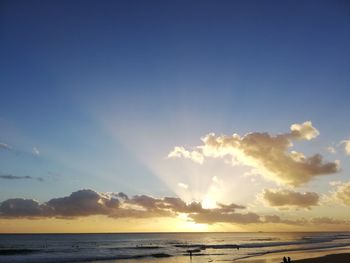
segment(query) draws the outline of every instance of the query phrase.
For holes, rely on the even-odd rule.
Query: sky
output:
[[[350,230],[349,208],[350,204],[350,5],[348,1],[224,1],[8,1],[4,0],[0,4],[0,232],[122,232],[187,231],[285,231]]]

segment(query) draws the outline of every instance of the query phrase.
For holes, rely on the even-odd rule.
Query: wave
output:
[[[64,238],[60,239],[55,237],[54,241],[48,242],[44,241],[45,246],[33,238],[30,242],[17,242],[4,240],[0,248],[0,263],[8,262],[19,263],[51,263],[86,262],[112,260],[138,259],[149,258],[163,258],[177,256],[210,256],[217,257],[221,260],[228,260],[233,261],[238,258],[254,257],[265,254],[282,252],[295,251],[332,249],[346,247],[350,247],[350,233],[333,233],[323,234],[316,234],[306,233],[301,235],[289,235],[287,240],[278,235],[262,236],[252,236],[248,239],[241,240],[237,238],[229,236],[227,240],[215,238],[198,240],[199,239],[184,239],[174,240],[172,236],[168,240],[164,239],[130,240],[128,239],[123,242],[116,242],[112,239],[80,242],[84,240],[81,240]]]
[[[34,253],[39,253],[40,251],[41,250],[33,249],[0,249],[0,256],[15,255],[26,255]]]
[[[289,241],[267,242],[254,242],[250,243],[230,244],[208,244],[210,245],[204,244],[177,244],[173,246],[180,248],[188,248],[186,249],[195,248],[199,248],[203,250],[208,249],[228,249],[251,248],[263,248],[283,246],[300,245],[310,244],[325,243],[331,242],[335,240],[342,240],[349,239],[350,243],[350,235],[346,235],[338,234],[340,235],[324,236],[305,236],[298,240]],[[261,239],[249,239],[252,241],[263,241],[278,240],[271,238],[265,238]]]
[[[23,251],[17,250],[11,252],[17,252],[17,254],[9,253],[11,254],[0,254],[1,255],[0,259],[0,263],[11,262],[17,263],[21,262],[32,263],[59,263],[86,262],[106,260],[114,260],[131,259],[154,258],[165,258],[172,257],[172,255],[165,253],[157,253],[134,255],[86,255],[78,254],[80,255],[68,254],[61,255],[63,254],[57,254],[37,253],[34,255],[28,256],[28,254],[23,254]],[[25,255],[27,257],[20,257]],[[12,256],[16,255],[16,257]]]

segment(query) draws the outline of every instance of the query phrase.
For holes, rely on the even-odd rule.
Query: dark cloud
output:
[[[261,219],[260,221],[260,216],[254,213],[249,212],[244,214],[240,213],[223,211],[222,209],[206,209],[201,212],[202,213],[190,214],[189,217],[191,218],[197,223],[204,223],[208,224],[219,223],[230,223],[243,224],[258,223],[262,223]]]
[[[9,180],[37,180],[42,182],[43,181],[45,180],[41,177],[22,176],[16,176],[9,174],[7,175],[0,175],[0,179]]]
[[[114,211],[118,209],[120,203],[118,199],[108,197],[100,194],[92,190],[80,190],[73,193],[69,197],[56,198],[52,199],[46,203],[52,210],[54,215],[66,217],[84,216],[93,215],[107,215]]]
[[[89,189],[84,189],[74,192],[68,196],[59,198],[55,198],[41,204],[35,200],[18,198],[6,200],[0,204],[0,218],[29,218],[33,219],[44,218],[62,218],[69,219],[94,215],[104,215],[113,218],[141,218],[164,217],[175,217],[181,213],[186,213],[188,218],[197,223],[213,224],[218,223],[241,224],[264,224],[273,223],[293,225],[301,225],[318,223],[321,224],[344,224],[350,222],[328,218],[322,218],[291,220],[282,219],[276,215],[266,215],[262,216],[252,212],[246,211],[246,207],[235,204],[218,204],[218,208],[205,209],[199,202],[194,202],[187,204],[179,198],[172,197],[156,198],[144,195],[138,195],[133,197],[129,197],[123,193],[98,193]]]
[[[48,211],[46,205],[42,204],[41,206],[37,201],[29,199],[16,198],[14,199],[9,199],[1,203],[0,208],[0,216],[3,217],[7,218],[12,217],[40,217],[46,215]]]
[[[69,196],[65,197],[52,199],[45,203],[41,204],[34,200],[28,199],[9,199],[1,203],[0,208],[0,217],[26,217],[30,218],[32,217],[36,218],[41,217],[64,217],[68,218],[95,215],[112,215],[119,207],[120,201],[117,199],[95,192],[96,191],[85,189],[87,190],[81,190],[74,192]]]
[[[262,194],[263,201],[266,201],[269,206],[282,208],[289,207],[309,208],[312,206],[317,206],[319,201],[319,196],[317,193],[313,192],[300,193],[295,191],[284,189],[265,189]]]
[[[30,218],[47,217],[59,217],[70,218],[94,215],[104,215],[115,218],[127,217],[134,218],[161,217],[169,217],[176,216],[180,213],[184,213],[188,214],[189,218],[196,222],[205,223],[225,222],[238,223],[251,223],[259,222],[259,216],[252,213],[236,213],[236,209],[245,209],[245,207],[234,204],[224,205],[226,204],[218,204],[218,208],[210,209],[204,209],[199,202],[194,202],[187,204],[181,199],[173,197],[156,198],[144,195],[137,195],[130,198],[125,193],[114,193],[102,194],[89,189],[85,189],[74,192],[69,196],[52,199],[45,203],[39,204],[37,201],[28,199],[10,199],[1,203],[0,208],[0,217],[26,217]]]
[[[115,196],[124,200],[128,200],[129,199],[127,195],[125,193],[119,192],[120,193],[116,193]]]
[[[235,204],[232,203],[232,204],[227,205],[219,203],[216,204],[224,211],[227,210],[225,211],[230,211],[236,209],[244,209],[247,207],[239,205]]]

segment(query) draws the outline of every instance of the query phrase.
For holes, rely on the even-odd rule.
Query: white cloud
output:
[[[334,147],[330,146],[326,148],[329,153],[334,154],[336,153],[336,149]]]
[[[348,155],[350,155],[350,140],[345,140],[341,142],[344,144],[345,149],[345,153]]]
[[[178,187],[185,189],[188,189],[188,185],[180,182],[178,183]]]
[[[204,158],[201,153],[200,153],[196,151],[189,151],[187,150],[183,147],[175,147],[173,151],[168,154],[168,158],[173,158],[177,157],[178,158],[182,157],[187,159],[191,159],[191,160],[200,164],[202,164],[204,160]]]
[[[328,183],[332,186],[337,186],[342,184],[342,182],[340,181],[332,181]]]
[[[299,138],[299,139],[303,139],[310,140],[317,137],[320,133],[319,132],[316,128],[314,128],[311,121],[307,121],[302,124],[292,124],[290,128],[292,132],[292,134]]]

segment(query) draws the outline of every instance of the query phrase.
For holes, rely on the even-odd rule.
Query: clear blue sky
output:
[[[65,195],[77,189],[90,188],[100,191],[120,191],[161,195],[173,193],[146,163],[142,156],[152,151],[152,158],[162,158],[176,145],[198,145],[200,136],[212,132],[231,134],[235,132],[242,134],[253,131],[286,132],[291,124],[310,120],[321,131],[322,141],[305,151],[337,144],[348,137],[350,132],[350,1],[0,1],[0,142],[9,145],[13,150],[0,150],[0,173],[18,176],[42,177],[44,182],[37,180],[1,180],[0,185],[0,200],[15,197],[27,197],[43,200],[59,195]],[[33,146],[39,151],[39,155],[33,153]]]

